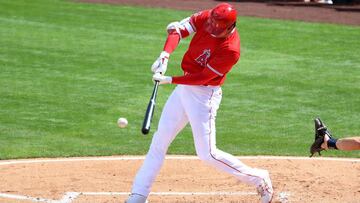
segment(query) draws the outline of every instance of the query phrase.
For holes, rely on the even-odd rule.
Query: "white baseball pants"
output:
[[[132,193],[148,196],[152,185],[163,163],[168,147],[177,135],[186,125],[189,122],[191,126],[197,155],[201,160],[218,169],[226,172],[234,176],[245,183],[258,186],[267,175],[267,171],[253,168],[247,166],[235,157],[216,148],[215,118],[217,110],[221,101],[222,95],[221,87],[207,86],[200,86],[178,85],[172,93],[165,105],[159,123],[158,128],[153,137],[150,148],[142,166],[137,174],[133,184]]]

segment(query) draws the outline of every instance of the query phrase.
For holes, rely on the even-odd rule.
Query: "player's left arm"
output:
[[[218,77],[223,77],[226,73],[230,71],[231,69],[236,63],[238,61],[239,55],[237,52],[228,50],[223,50],[225,51],[222,51],[211,59],[209,61],[206,65],[202,72],[193,74],[187,74],[183,76],[173,77],[172,79],[172,83],[176,84],[199,85],[203,85],[215,78]]]
[[[172,77],[171,83],[176,84],[195,85],[203,85],[215,78],[219,76],[219,75],[215,73],[211,70],[207,68],[204,68],[201,72],[193,74],[188,74],[181,76],[176,76]]]
[[[202,71],[198,73],[191,74],[191,73],[180,76],[173,76],[175,77],[165,76],[153,77],[154,80],[159,80],[161,84],[173,83],[174,84],[197,85],[204,85],[208,82],[217,77],[223,77],[226,73],[230,71],[234,64],[235,65],[239,58],[239,53],[232,51],[223,51],[221,54],[215,57],[207,63],[206,67]]]
[[[171,84],[169,83],[176,84],[196,85],[201,85],[206,84],[206,83],[214,78],[219,77],[215,73],[210,70],[205,68],[202,72],[197,73],[193,74],[187,74],[183,76],[177,76],[173,77],[169,76],[164,76],[160,74],[154,74],[153,76],[153,80],[155,81],[159,81],[161,85],[162,84]]]
[[[238,61],[240,57],[240,52],[235,50],[227,49],[223,49],[225,50],[220,50],[218,54],[214,57],[210,58],[210,59],[206,65],[207,68],[211,70],[219,76],[222,76],[229,72]]]

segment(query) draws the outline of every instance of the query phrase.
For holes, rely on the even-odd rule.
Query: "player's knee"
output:
[[[154,135],[153,138],[152,142],[150,146],[149,153],[158,154],[166,154],[167,151],[170,144],[170,140],[169,142],[168,139],[165,139],[164,135],[159,134],[158,130]]]
[[[150,147],[149,152],[147,153],[158,156],[161,155],[165,155],[167,151],[168,147],[167,146],[161,145],[152,144]]]
[[[158,133],[160,137],[173,137],[177,132],[175,128],[171,125],[161,125],[156,132],[157,135]]]

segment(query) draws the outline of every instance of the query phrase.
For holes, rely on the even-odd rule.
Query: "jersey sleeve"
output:
[[[169,24],[167,27],[168,36],[164,46],[163,50],[169,52],[167,53],[172,53],[176,48],[178,45],[180,40],[187,37],[195,32],[196,32],[196,25],[199,29],[203,24],[207,18],[207,13],[205,13],[209,11],[203,11],[196,13],[191,16],[184,19],[179,22],[174,22]]]
[[[176,48],[182,38],[185,38],[195,32],[190,22],[190,17],[184,19],[179,22],[174,22],[169,24],[167,27],[168,36],[166,42],[165,42],[163,50],[171,54]]]
[[[209,61],[206,66],[207,66],[207,68],[219,76],[223,76],[228,72],[230,71],[232,67],[236,64],[240,57],[240,53],[235,51],[229,50],[227,51],[222,51],[217,55],[211,59]]]
[[[190,17],[184,19],[179,22],[174,22],[170,23],[167,27],[167,32],[170,34],[178,34],[180,37],[180,39],[186,38],[188,36],[195,32],[195,31],[193,27],[190,22]]]

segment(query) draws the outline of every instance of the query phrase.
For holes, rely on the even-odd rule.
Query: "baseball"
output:
[[[118,119],[117,123],[120,128],[125,128],[128,124],[128,122],[126,118],[122,118],[122,117]]]

